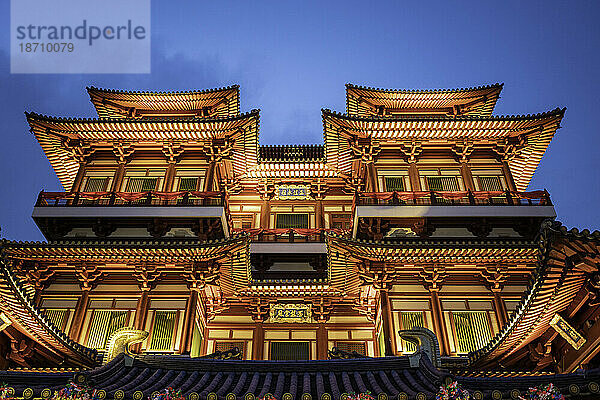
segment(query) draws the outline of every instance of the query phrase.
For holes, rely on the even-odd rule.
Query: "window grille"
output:
[[[430,191],[459,191],[460,189],[458,183],[457,177],[441,176],[432,176],[434,177],[429,176],[427,179],[428,187]]]
[[[90,324],[88,338],[88,347],[99,349],[105,349],[108,343],[110,336],[117,330],[126,326],[128,318],[128,311],[104,310],[94,310],[91,323]]]
[[[331,217],[331,228],[338,229],[342,229],[346,230],[350,229],[351,218],[349,214],[332,214]]]
[[[366,346],[365,342],[336,342],[336,346],[339,350],[350,353],[355,352],[361,355],[365,355],[366,357]]]
[[[83,192],[102,192],[106,190],[106,184],[108,180],[108,178],[96,178],[92,177],[87,179]]]
[[[458,353],[467,353],[482,348],[491,338],[491,332],[487,312],[483,311],[468,311],[464,312],[453,312],[452,315],[456,332],[457,350]]]
[[[309,221],[308,214],[276,214],[276,228],[279,229],[302,228],[307,229],[309,226],[308,219]]]
[[[129,178],[126,187],[126,192],[138,192],[151,191],[156,189],[156,185],[159,178],[140,178],[134,177],[136,178]]]
[[[404,178],[405,177],[385,177],[385,183],[386,191],[390,192],[393,191],[405,191]]]
[[[414,312],[402,312],[400,313],[402,328],[404,330],[408,330],[417,327],[424,327],[423,313],[419,311]],[[403,352],[407,353],[411,353],[416,351],[416,347],[415,345],[404,340],[401,340]]]
[[[270,346],[270,350],[271,360],[310,360],[310,349],[309,342],[271,342]]]
[[[179,180],[178,190],[181,191],[193,191],[197,190],[198,178],[196,177],[181,177]]]
[[[484,191],[502,191],[503,189],[500,177],[494,176],[485,177],[481,176],[483,177],[479,177],[479,181],[481,190]]]
[[[54,325],[58,328],[62,330],[64,327],[65,322],[68,314],[68,310],[64,309],[47,309],[44,311],[46,316],[50,321]]]
[[[174,331],[177,311],[155,311],[154,323],[152,331],[152,338],[149,350],[158,350],[160,351],[171,350],[172,339]]]
[[[242,341],[217,341],[215,344],[214,351],[216,352],[218,351],[223,352],[234,349],[234,348],[238,348],[244,357],[244,344],[246,344]]]

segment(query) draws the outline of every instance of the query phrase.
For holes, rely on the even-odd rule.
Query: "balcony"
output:
[[[554,218],[556,214],[549,195],[546,191],[521,192],[507,191],[472,191],[436,191],[357,193],[354,200],[353,238],[357,236],[361,224],[365,227],[366,220],[371,224],[367,229],[372,230],[375,222],[379,228],[383,222],[387,227],[412,227],[415,223],[423,227],[424,221],[430,222],[435,221],[438,226],[456,227],[482,221],[489,225],[489,221],[502,222],[495,226],[512,227],[516,222],[519,230],[524,221],[535,222],[548,218]]]
[[[344,230],[319,228],[311,229],[293,228],[279,229],[232,229],[233,232],[249,234],[253,240],[250,246],[251,253],[276,253],[280,254],[291,253],[318,254],[326,253],[326,246],[324,240],[325,233],[329,232],[339,234],[346,234]]]
[[[226,196],[220,192],[200,192],[196,191],[162,192],[155,191],[141,192],[46,192],[42,191],[39,195],[32,216],[46,237],[52,239],[68,237],[70,232],[74,231],[76,236],[86,236],[86,230],[91,230],[95,236],[103,237],[123,235],[127,237],[163,237],[173,228],[185,235],[208,239],[216,239],[229,236],[231,221],[228,211]],[[140,229],[147,229],[146,234],[141,233]]]

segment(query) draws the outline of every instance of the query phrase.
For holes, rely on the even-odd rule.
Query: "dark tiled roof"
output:
[[[0,381],[5,382],[16,391],[15,395],[20,397],[26,388],[32,388],[35,397],[39,397],[43,389],[56,390],[67,383],[69,379],[82,377],[91,387],[104,391],[107,399],[118,398],[122,395],[127,399],[148,397],[151,393],[170,387],[181,390],[187,398],[194,398],[197,393],[200,399],[210,398],[215,400],[228,398],[247,399],[271,393],[278,399],[322,400],[330,396],[331,400],[338,400],[343,393],[371,391],[379,400],[403,398],[402,393],[406,393],[408,399],[433,399],[441,383],[453,377],[446,372],[435,368],[427,357],[421,355],[398,357],[311,361],[248,361],[203,359],[184,356],[154,356],[148,355],[131,358],[122,354],[106,365],[84,373],[60,373],[5,371],[0,373]],[[570,398],[588,397],[591,391],[600,390],[600,369],[575,374],[513,377],[472,377],[456,376],[457,380],[472,393],[480,391],[483,398],[490,399],[496,390],[503,396],[495,398],[510,398],[515,390],[522,394],[530,387],[552,382],[565,394],[578,392]]]
[[[324,145],[266,145],[264,146],[260,146],[259,150],[260,160],[264,162],[295,162],[318,161],[324,161]]]

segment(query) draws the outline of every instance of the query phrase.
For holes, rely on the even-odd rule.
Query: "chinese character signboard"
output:
[[[275,200],[310,200],[310,190],[308,185],[289,185],[275,185]]]
[[[278,323],[302,323],[311,322],[311,304],[271,304],[270,309],[270,321]]]
[[[582,335],[569,325],[567,321],[558,314],[555,315],[550,322],[550,325],[572,346],[575,350],[579,350],[584,343],[585,345],[586,339]]]

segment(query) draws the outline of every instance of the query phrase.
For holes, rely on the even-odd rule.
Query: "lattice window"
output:
[[[402,327],[403,331],[417,327],[424,327],[423,313],[419,311],[413,312],[404,312],[404,311],[400,313]],[[411,353],[416,351],[415,345],[408,342],[404,340],[401,340],[403,352],[407,353]]]
[[[44,312],[46,316],[50,321],[54,325],[59,329],[63,330],[68,314],[68,309],[46,309]]]
[[[432,191],[459,191],[460,189],[457,177],[451,176],[428,176],[427,179],[428,189]]]
[[[310,342],[271,342],[270,347],[270,360],[310,360]]]
[[[393,191],[406,191],[405,186],[404,177],[398,177],[386,176],[385,178],[384,176],[386,191],[390,192]]]
[[[127,325],[129,311],[105,310],[94,310],[89,328],[88,341],[87,345],[92,348],[99,349],[105,349],[108,343],[110,336],[117,330]]]
[[[279,229],[301,228],[305,229],[309,227],[309,214],[276,214],[276,228]]]
[[[181,191],[195,191],[197,190],[198,182],[199,179],[196,177],[182,177],[179,179],[178,190]]]
[[[214,351],[216,352],[218,351],[223,352],[237,348],[244,354],[244,348],[245,343],[242,341],[216,341],[215,344]]]
[[[482,348],[491,338],[491,333],[487,311],[466,311],[464,312],[452,312],[453,321],[456,334],[457,350],[458,353],[467,353]]]
[[[154,322],[152,332],[152,339],[150,345],[149,350],[158,350],[160,351],[171,350],[171,348],[177,313],[176,311],[164,311],[155,311]]]
[[[350,223],[351,225],[350,215],[348,214],[332,214],[331,217],[331,228],[348,230],[351,228]]]
[[[128,192],[137,192],[152,191],[156,189],[158,178],[154,177],[145,177],[143,178],[133,177],[128,179],[125,191]]]
[[[366,352],[366,343],[364,342],[336,341],[335,345],[339,350],[350,353],[355,352],[361,355],[367,355]]]
[[[483,191],[502,191],[503,189],[502,183],[499,176],[481,176],[477,179],[479,179],[480,189]]]
[[[91,177],[87,179],[83,192],[102,192],[106,190],[107,183],[109,179],[110,178],[99,178]]]

